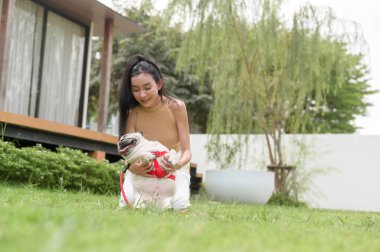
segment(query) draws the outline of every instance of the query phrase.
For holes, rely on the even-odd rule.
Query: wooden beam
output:
[[[3,0],[2,5],[1,12],[0,35],[0,110],[5,109],[5,98],[6,90],[7,76],[9,61],[9,55],[11,34],[12,20],[12,15],[15,4],[15,0]]]
[[[22,115],[0,111],[0,123],[4,124],[4,128],[8,124],[17,125],[23,127],[41,130],[42,131],[50,132],[62,135],[72,136],[84,139],[99,141],[116,145],[118,140],[116,136],[104,134],[103,133],[89,130],[78,127],[66,125],[61,124],[50,121],[44,120]]]
[[[101,67],[101,77],[99,93],[99,108],[98,131],[100,132],[104,132],[106,128],[107,124],[108,114],[108,106],[110,87],[111,68],[112,60],[112,53],[113,31],[113,20],[109,19],[105,20],[104,32],[103,45]]]
[[[92,151],[94,152],[90,152],[89,155],[91,157],[99,161],[104,161],[106,156],[106,153],[103,151]]]

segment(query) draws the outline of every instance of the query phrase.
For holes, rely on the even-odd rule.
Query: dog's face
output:
[[[144,139],[141,133],[137,132],[133,132],[135,133],[130,133],[123,135],[120,139],[118,143],[118,150],[120,155],[124,156],[128,156],[138,144],[140,144],[143,140]]]

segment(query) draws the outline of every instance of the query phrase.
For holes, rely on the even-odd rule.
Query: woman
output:
[[[169,149],[173,149],[182,153],[177,163],[173,166],[168,162],[164,160],[162,168],[171,173],[175,173],[176,192],[171,202],[171,207],[175,210],[182,210],[190,207],[190,192],[189,188],[190,184],[189,165],[192,156],[190,148],[190,141],[187,111],[184,102],[169,96],[165,93],[162,75],[156,64],[150,59],[142,55],[136,55],[129,58],[123,78],[120,92],[119,103],[119,137],[128,132],[143,132],[145,138],[152,141],[158,141],[164,145]],[[148,174],[152,168],[152,162],[143,163],[139,160],[130,165],[129,170],[126,175],[125,181],[123,186],[128,199],[132,205],[135,200],[133,188],[130,181],[131,173],[142,176],[152,176]],[[122,207],[126,205],[122,196],[118,205]]]

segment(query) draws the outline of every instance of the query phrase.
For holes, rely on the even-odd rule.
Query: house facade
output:
[[[114,35],[144,31],[142,27],[99,2],[95,0],[77,0],[73,1],[51,0],[0,0],[0,13],[1,17],[0,34],[0,123],[5,123],[12,129],[4,132],[5,136],[22,135],[22,130],[37,130],[39,134],[47,132],[49,128],[56,128],[49,132],[58,135],[69,136],[72,130],[78,130],[77,136],[95,134],[84,130],[86,117],[89,82],[89,71],[91,62],[91,37],[96,36],[103,37],[102,68],[100,74],[101,78],[100,98],[100,121],[107,117],[107,112],[112,51],[112,39]],[[96,135],[96,141],[107,136]],[[11,132],[14,127],[19,127],[18,131]]]

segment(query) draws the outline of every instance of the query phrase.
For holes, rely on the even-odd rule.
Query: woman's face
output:
[[[156,105],[160,102],[161,98],[158,93],[162,86],[162,80],[161,80],[157,83],[150,74],[146,73],[142,73],[140,74],[135,76],[131,78],[132,90],[133,95],[135,99],[139,102],[140,105],[147,108],[152,107]]]

